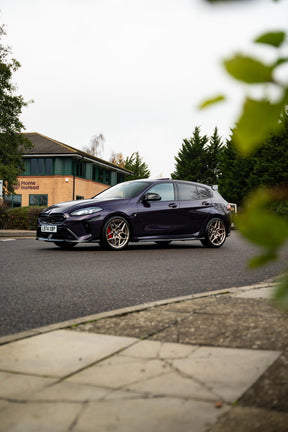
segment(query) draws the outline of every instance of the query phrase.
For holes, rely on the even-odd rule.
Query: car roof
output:
[[[139,182],[143,181],[151,183],[155,183],[159,182],[168,181],[175,183],[189,183],[202,186],[205,187],[207,187],[215,191],[213,185],[210,185],[202,183],[195,181],[185,180],[181,180],[168,178],[164,178],[160,177],[162,178],[154,178],[156,179],[150,178],[145,179],[147,178],[140,179],[130,180],[130,182]]]

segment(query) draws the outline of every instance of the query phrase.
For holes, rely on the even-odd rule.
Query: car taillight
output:
[[[231,211],[231,207],[230,204],[227,204],[227,210],[230,211]]]

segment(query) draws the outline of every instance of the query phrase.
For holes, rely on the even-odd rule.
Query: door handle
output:
[[[207,206],[211,205],[210,204],[210,202],[204,201],[203,200],[202,205]]]
[[[174,208],[178,207],[177,206],[177,204],[175,203],[171,203],[170,202],[169,207]]]

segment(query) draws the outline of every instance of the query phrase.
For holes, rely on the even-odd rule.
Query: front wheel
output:
[[[224,243],[226,239],[227,236],[225,224],[222,219],[218,218],[213,218],[208,222],[206,227],[205,230],[205,239],[202,239],[201,242],[205,247],[213,248],[217,248],[221,247]]]
[[[130,229],[129,224],[126,219],[120,216],[114,216],[107,220],[104,226],[101,237],[101,246],[106,249],[115,250],[122,250],[128,245],[130,237]]]

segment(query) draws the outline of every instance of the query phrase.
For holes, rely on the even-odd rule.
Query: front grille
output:
[[[40,222],[45,224],[46,223],[55,224],[64,222],[65,218],[64,214],[60,213],[46,214],[42,213],[44,214],[40,214],[39,218]]]

